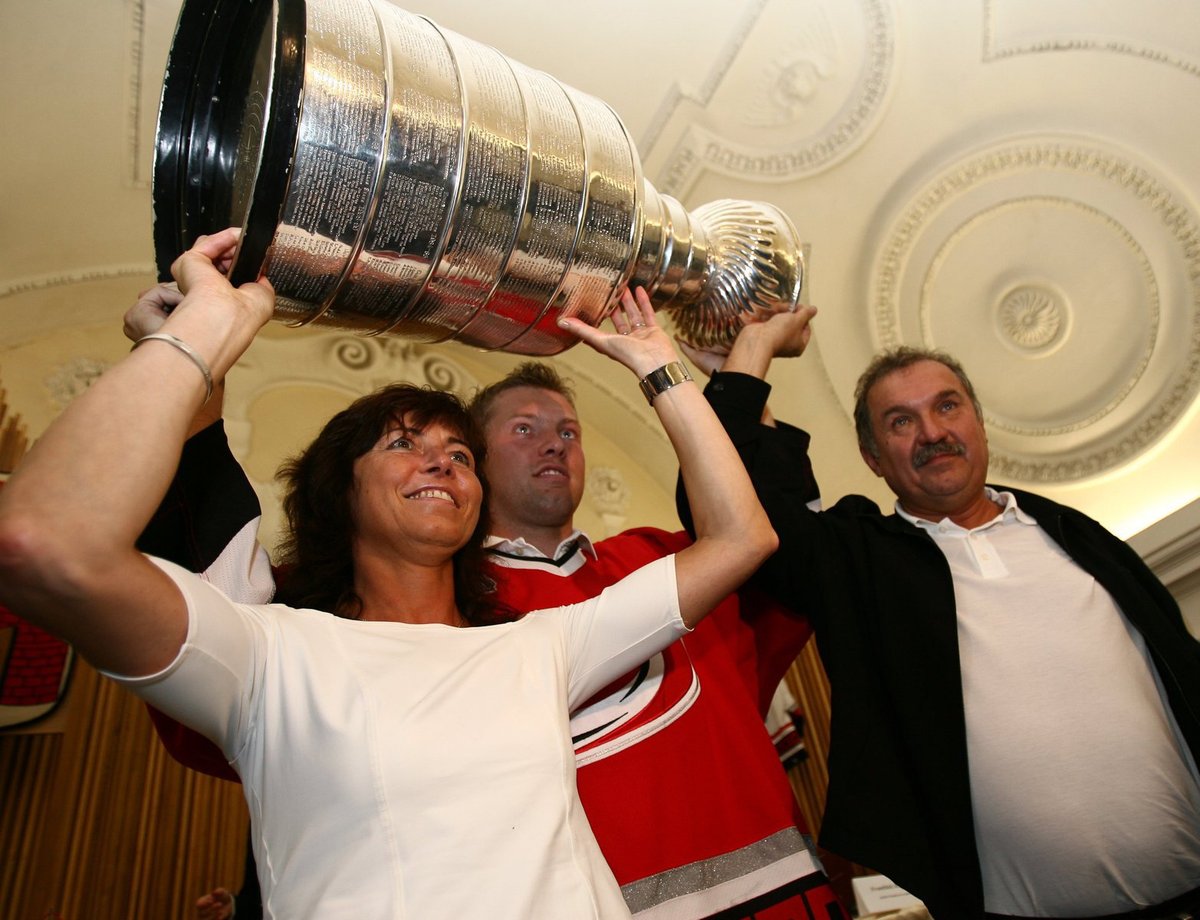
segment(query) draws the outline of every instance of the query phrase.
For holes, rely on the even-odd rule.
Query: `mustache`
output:
[[[961,456],[966,452],[962,444],[950,442],[947,439],[920,446],[913,455],[913,467],[919,469],[937,456],[946,455]]]

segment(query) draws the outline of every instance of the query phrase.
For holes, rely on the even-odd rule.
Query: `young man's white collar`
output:
[[[595,561],[598,557],[592,542],[588,536],[580,530],[576,529],[558,545],[552,557],[548,557],[521,536],[511,539],[490,535],[484,541],[484,550],[517,558],[543,560],[549,559],[554,562],[561,563],[577,549],[588,555]]]

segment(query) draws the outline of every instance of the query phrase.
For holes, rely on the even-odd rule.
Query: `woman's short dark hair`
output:
[[[984,416],[974,388],[959,362],[945,351],[901,345],[877,354],[858,379],[855,390],[854,420],[859,447],[877,460],[881,454],[872,426],[867,402],[870,390],[883,378],[894,372],[923,361],[930,361],[943,364],[958,378],[972,404],[981,423]]]
[[[484,495],[479,521],[467,544],[453,556],[455,600],[461,614],[474,626],[509,618],[493,600],[494,582],[485,572],[483,542],[487,532],[487,489],[482,470],[486,447],[477,425],[456,395],[407,384],[393,384],[361,398],[332,418],[303,453],[284,463],[277,476],[285,485],[283,505],[289,528],[280,545],[281,585],[279,599],[293,606],[325,610],[346,618],[359,618],[363,602],[355,592],[352,548],[355,526],[353,515],[354,467],[356,460],[374,447],[389,425],[402,420],[419,429],[434,423],[444,425],[464,440],[474,455]]]

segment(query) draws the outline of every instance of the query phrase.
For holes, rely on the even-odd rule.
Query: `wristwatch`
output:
[[[655,398],[665,391],[677,385],[693,379],[683,364],[679,361],[674,361],[659,368],[642,378],[639,385],[649,404],[653,405]]]

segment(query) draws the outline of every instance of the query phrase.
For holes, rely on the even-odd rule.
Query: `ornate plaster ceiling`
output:
[[[995,479],[1029,486],[1078,505],[1126,535],[1200,496],[1195,459],[1200,451],[1200,244],[1196,192],[1200,187],[1200,6],[1167,0],[739,0],[615,0],[602,4],[538,0],[412,0],[408,8],[607,101],[626,121],[653,185],[692,207],[721,196],[768,200],[788,212],[812,247],[811,297],[821,310],[810,354],[773,369],[775,414],[813,430],[817,467],[827,497],[860,490],[886,501],[887,491],[856,461],[848,414],[854,379],[876,348],[901,342],[934,345],[954,352],[971,372],[987,412]],[[36,434],[77,382],[123,351],[116,319],[153,275],[148,182],[157,88],[178,5],[174,0],[47,0],[36,5],[0,0],[4,13],[0,65],[5,132],[0,149],[5,195],[0,227],[0,379]],[[279,329],[248,355],[236,418],[252,427],[254,400],[283,385],[360,392],[379,378],[441,366],[447,382],[467,386],[503,373],[515,360],[452,346],[427,349]],[[673,462],[624,373],[577,347],[557,359],[582,383],[586,418],[602,443],[594,513],[668,524]]]

